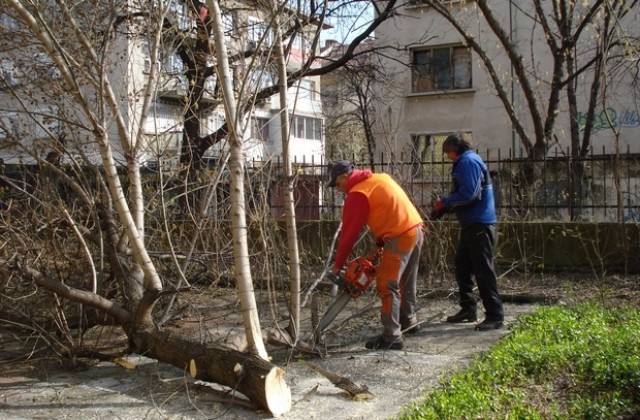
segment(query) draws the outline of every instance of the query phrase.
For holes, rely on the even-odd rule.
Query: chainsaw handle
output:
[[[332,273],[334,272],[328,272],[326,276],[332,283],[338,286],[342,286],[344,282],[344,280],[340,274]]]
[[[346,281],[343,275],[330,272],[327,276],[331,282],[337,286],[342,290],[348,293],[355,298],[359,297],[362,291],[360,290],[354,285],[348,281]]]

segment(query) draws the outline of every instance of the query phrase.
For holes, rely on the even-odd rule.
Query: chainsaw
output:
[[[363,292],[367,290],[375,278],[377,265],[375,265],[376,261],[381,253],[381,248],[375,250],[366,257],[358,257],[350,261],[347,265],[343,273],[335,275],[331,273],[326,276],[339,288],[339,294],[326,310],[319,322],[314,334],[314,342],[318,343],[330,325],[344,308],[350,300],[358,298]]]

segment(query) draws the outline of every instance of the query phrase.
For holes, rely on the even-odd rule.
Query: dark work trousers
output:
[[[495,241],[495,225],[474,224],[461,230],[455,258],[456,279],[458,284],[460,297],[459,303],[461,308],[476,310],[476,298],[473,291],[474,285],[474,277],[485,310],[486,320],[504,320],[504,314],[502,302],[497,286],[497,277],[494,269],[492,248]]]

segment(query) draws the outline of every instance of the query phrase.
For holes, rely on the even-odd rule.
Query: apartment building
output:
[[[639,82],[637,73],[638,59],[637,39],[640,34],[639,7],[629,8],[631,2],[616,2],[619,7],[607,18],[602,8],[580,27],[594,2],[576,2],[571,31],[579,36],[571,49],[577,76],[568,79],[566,70],[554,81],[554,52],[549,46],[549,38],[558,45],[563,42],[556,29],[551,2],[542,2],[546,21],[537,16],[533,2],[491,0],[484,2],[493,17],[490,23],[476,1],[454,0],[437,2],[440,9],[424,0],[401,0],[394,16],[376,29],[376,46],[387,48],[381,58],[387,77],[378,86],[380,100],[377,104],[376,136],[380,150],[396,155],[410,154],[423,161],[432,153],[439,153],[441,143],[447,134],[457,131],[467,132],[478,150],[490,149],[504,156],[526,156],[532,153],[522,138],[523,132],[534,143],[539,131],[545,130],[551,113],[555,118],[552,130],[546,133],[546,151],[556,148],[566,151],[582,146],[572,142],[572,129],[579,133],[573,139],[583,140],[587,122],[591,122],[590,146],[598,152],[613,153],[617,150],[640,152]],[[522,65],[521,69],[530,86],[523,86],[496,31],[496,25],[507,41],[514,45],[513,51]],[[599,52],[605,56],[597,98],[592,98],[594,76],[598,70],[593,70]],[[520,133],[509,116],[505,103],[509,103],[514,116],[523,125]],[[550,97],[554,83],[563,84],[557,98]],[[532,118],[532,110],[538,113],[543,123],[537,128]],[[595,106],[591,115],[588,110],[593,99]],[[530,101],[526,96],[525,88],[530,89]],[[575,105],[571,105],[571,96],[576,98]],[[496,87],[496,81],[500,83],[500,92]],[[573,129],[571,121],[578,121]]]
[[[188,96],[194,94],[194,74],[203,69],[185,64],[196,56],[198,20],[207,14],[204,3],[173,0],[163,9],[153,2],[154,8],[143,9],[144,3],[130,3],[129,18],[113,30],[113,41],[98,72],[104,72],[114,88],[129,135],[143,146],[138,148],[139,160],[145,164],[169,169],[175,168],[184,150],[185,122],[197,121],[196,133],[191,131],[192,137],[204,137],[216,131],[226,122],[220,89],[215,72],[210,70],[200,83],[196,102]],[[0,156],[6,164],[35,162],[39,158],[56,155],[63,161],[83,161],[100,162],[98,148],[82,116],[83,112],[65,95],[59,72],[51,59],[34,47],[11,48],[11,43],[24,42],[24,28],[18,18],[0,10],[0,36],[5,46],[0,52]],[[278,94],[254,101],[257,92],[276,83],[275,68],[268,56],[273,45],[272,10],[251,0],[221,2],[225,39],[230,54],[233,83],[239,105],[246,112],[240,122],[247,160],[263,162],[283,155]],[[289,155],[293,159],[322,158],[324,141],[322,105],[319,94],[319,77],[299,79],[288,91],[288,111],[292,123]],[[310,38],[317,28],[312,25],[296,32],[284,41],[291,44],[287,58],[290,71],[298,70],[311,51]],[[151,60],[151,43],[143,29],[146,21],[141,17],[163,12],[161,23],[167,28],[154,64]],[[140,112],[152,67],[156,67],[159,76],[157,88],[153,92],[144,126],[140,131]],[[212,143],[201,157],[212,163],[228,149],[226,141]],[[101,115],[113,140],[119,136],[113,115]],[[95,103],[94,113],[106,112],[98,103],[102,99],[95,89],[89,88],[92,82],[87,83],[87,93]],[[112,145],[117,162],[124,163],[122,147],[115,140]],[[201,65],[214,69],[215,57],[210,53]],[[96,12],[97,16],[108,17],[106,11]],[[91,29],[100,30],[105,21]],[[197,11],[192,10],[194,3],[201,8]],[[284,14],[295,14],[293,9]]]

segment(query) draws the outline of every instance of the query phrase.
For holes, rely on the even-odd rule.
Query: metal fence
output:
[[[497,208],[500,220],[537,221],[584,221],[630,223],[640,222],[640,154],[633,154],[628,151],[616,155],[592,153],[581,159],[572,158],[568,152],[557,150],[543,159],[533,160],[525,157],[503,156],[498,152],[479,151],[492,173]],[[402,185],[425,216],[429,214],[434,199],[449,192],[451,163],[433,152],[428,158],[416,159],[408,155],[392,159],[381,154],[372,165],[355,160],[357,167],[390,174]],[[326,187],[329,163],[313,161],[293,162],[295,207],[298,220],[340,220],[343,196],[332,189]],[[251,161],[247,165],[247,211],[259,213],[254,216],[260,220],[269,215],[276,220],[284,217],[284,199],[286,192],[282,163],[275,160],[268,162]],[[0,205],[15,196],[28,198],[28,193],[39,190],[41,174],[37,166],[21,165],[8,165],[0,171]],[[227,219],[230,205],[228,184],[223,176],[209,210],[210,217]],[[152,172],[148,177],[148,189],[155,196],[162,186]],[[165,187],[164,194],[181,194],[183,190],[173,191]]]
[[[600,222],[640,222],[640,155],[626,152],[615,155],[593,152],[583,158],[575,159],[566,151],[557,150],[542,159],[509,156],[504,157],[498,152],[478,151],[486,162],[492,175],[495,191],[496,206],[501,220],[595,221]],[[418,207],[425,215],[429,214],[432,202],[449,191],[451,162],[433,154],[428,160],[414,160],[410,156],[392,160],[381,155],[373,165],[356,162],[358,168],[365,168],[390,173],[405,189]],[[295,194],[297,217],[302,220],[339,220],[343,197],[332,189],[326,187],[328,164],[297,162],[293,164],[297,174]],[[282,193],[276,185],[271,191],[270,203],[273,217],[280,218],[282,214]]]

